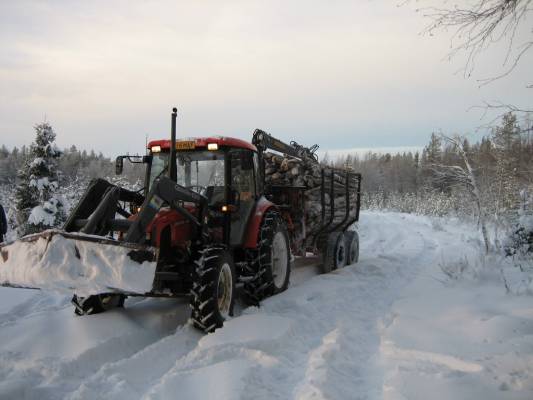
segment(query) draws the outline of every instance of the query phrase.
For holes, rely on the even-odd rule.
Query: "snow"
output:
[[[427,279],[423,281],[415,281],[409,291],[411,296],[394,304],[391,313],[390,326],[385,330],[381,346],[383,361],[389,371],[384,381],[391,399],[422,398],[420,385],[423,381],[423,391],[434,389],[433,399],[477,398],[532,398],[533,390],[533,309],[530,298],[522,297],[514,298],[510,302],[508,295],[489,286],[483,286],[470,291],[464,288],[445,288]],[[418,294],[411,292],[416,286]]]
[[[326,275],[317,275],[315,266],[296,265],[288,291],[265,300],[259,308],[236,306],[236,314],[224,327],[209,335],[200,334],[188,322],[189,309],[186,300],[128,298],[125,308],[86,317],[75,317],[67,295],[31,290],[0,288],[0,399],[124,399],[354,399],[533,399],[533,304],[530,296],[507,295],[495,260],[486,263],[483,271],[451,278],[442,271],[444,266],[465,265],[466,272],[478,267],[479,249],[483,246],[475,226],[468,226],[458,220],[434,220],[424,217],[393,213],[362,212],[360,225],[361,253],[360,263]]]
[[[233,360],[225,361],[194,370],[178,371],[163,376],[161,380],[145,397],[147,399],[165,399],[174,398],[178,392],[180,397],[186,399],[213,399],[228,400],[237,398],[236,394],[241,393],[245,388],[245,384],[244,379],[247,374],[247,369],[251,367],[251,363],[244,359]]]
[[[58,185],[57,186],[57,182],[53,181],[51,182],[48,177],[41,177],[43,178],[32,179],[30,180],[29,185],[30,187],[34,187],[38,189],[39,192],[41,192],[46,188],[51,188],[52,190],[56,190]]]
[[[43,206],[39,205],[32,209],[28,219],[28,223],[35,225],[53,226],[55,221],[55,213],[50,212],[48,207]]]
[[[217,331],[210,335],[208,335],[201,339],[198,345],[201,348],[206,348],[234,344],[241,344],[252,342],[256,343],[273,341],[279,339],[288,334],[291,326],[291,319],[275,316],[269,316],[254,314],[256,315],[243,315],[239,318],[228,321],[224,329]]]
[[[139,263],[131,259],[128,255],[132,249],[116,245],[97,243],[84,240],[84,235],[78,234],[79,239],[66,238],[51,231],[45,231],[49,234],[39,235],[35,241],[18,241],[2,248],[3,255],[0,259],[0,283],[38,288],[57,291],[70,294],[74,291],[81,296],[118,291],[138,293],[145,293],[151,291],[155,272],[155,262],[147,262]]]
[[[39,225],[48,227],[52,227],[56,224],[56,220],[61,207],[63,207],[64,199],[60,196],[55,196],[44,202],[43,205],[39,205],[33,208],[30,213],[28,220],[28,224],[35,225]]]
[[[29,167],[37,167],[41,165],[46,163],[45,159],[41,157],[37,157],[33,159],[34,160],[30,162]]]
[[[520,226],[524,228],[525,230],[529,232],[533,232],[533,215],[529,215],[525,214],[521,216],[520,215],[519,222]]]

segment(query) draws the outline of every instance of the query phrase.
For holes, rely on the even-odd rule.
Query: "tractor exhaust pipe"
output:
[[[174,107],[172,111],[171,120],[171,142],[169,158],[169,167],[168,169],[169,177],[172,181],[177,182],[177,176],[176,153],[176,126],[177,112],[177,108]]]

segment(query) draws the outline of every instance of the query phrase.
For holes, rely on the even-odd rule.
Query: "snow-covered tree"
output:
[[[17,175],[18,183],[16,190],[16,205],[19,234],[23,235],[37,232],[60,225],[64,220],[65,216],[61,197],[55,194],[58,188],[57,169],[57,159],[61,153],[54,144],[56,135],[51,125],[45,122],[35,126],[36,136],[35,141],[30,147],[29,154]]]
[[[518,220],[509,236],[504,243],[504,249],[507,255],[511,256],[528,257],[531,259],[533,256],[533,194],[531,194],[524,188],[520,193],[520,208],[518,212],[519,216]]]
[[[424,162],[427,164],[434,164],[439,163],[442,159],[442,140],[440,136],[432,132],[429,144],[424,148]]]
[[[516,116],[511,113],[506,113],[503,118],[502,125],[493,130],[492,140],[496,162],[495,180],[494,180],[497,204],[499,209],[504,213],[518,209],[519,195],[520,190],[517,178],[519,174],[520,127],[518,126]]]

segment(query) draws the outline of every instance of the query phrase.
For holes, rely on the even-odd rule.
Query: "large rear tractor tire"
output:
[[[359,237],[357,231],[347,231],[344,233],[345,239],[345,243],[347,258],[347,266],[358,262],[359,258]]]
[[[196,267],[192,275],[193,282],[191,291],[190,304],[192,309],[191,318],[193,325],[197,328],[207,333],[212,332],[216,329],[221,327],[226,319],[233,315],[233,310],[235,298],[235,284],[236,280],[234,263],[232,258],[227,251],[219,248],[209,248],[202,250],[200,258],[195,261]]]
[[[258,240],[258,255],[252,266],[254,274],[252,278],[245,282],[244,287],[244,300],[249,304],[258,305],[261,300],[270,296],[284,291],[288,288],[291,270],[291,256],[289,240],[287,230],[285,223],[277,211],[270,211],[265,214],[260,228]]]
[[[336,269],[342,268],[346,265],[347,259],[347,255],[345,242],[345,238],[343,232],[338,231],[334,231],[329,234],[325,246],[323,256],[322,273],[328,273]]]
[[[80,296],[74,295],[71,301],[75,307],[74,312],[77,316],[96,314],[104,312],[116,308],[123,308],[126,296],[121,294],[100,294],[98,295],[92,295],[85,298]]]

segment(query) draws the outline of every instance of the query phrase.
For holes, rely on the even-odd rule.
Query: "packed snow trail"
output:
[[[399,214],[362,213],[360,229],[361,255],[359,263],[326,275],[316,275],[314,266],[295,268],[290,290],[264,301],[260,308],[239,309],[235,316],[213,334],[202,335],[186,323],[189,311],[186,301],[158,299],[128,299],[125,309],[84,317],[75,317],[68,298],[42,292],[0,288],[0,399],[29,399],[137,399],[389,399],[466,398],[474,392],[488,398],[527,398],[531,374],[526,357],[514,371],[498,370],[502,374],[514,372],[515,376],[490,387],[486,382],[493,378],[474,352],[453,350],[462,342],[460,335],[451,342],[438,330],[446,328],[446,318],[438,319],[432,312],[446,312],[446,291],[435,298],[435,292],[451,290],[440,282],[438,264],[446,257],[459,257],[479,246],[475,233],[459,234],[464,227],[455,223],[441,227],[425,218]],[[516,348],[532,352],[533,310],[525,301],[519,311],[524,335],[512,343]],[[455,321],[466,331],[468,321],[457,312]],[[417,382],[416,376],[432,379],[438,394],[424,381]],[[472,383],[478,384],[478,391],[467,390]],[[462,308],[458,296],[453,307]],[[514,360],[505,358],[508,365]]]

